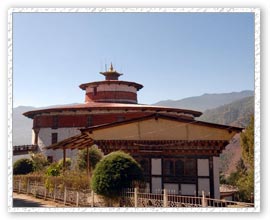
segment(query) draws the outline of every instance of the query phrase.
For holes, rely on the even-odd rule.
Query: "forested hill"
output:
[[[235,101],[229,104],[223,105],[219,107],[205,111],[201,117],[197,118],[199,120],[204,121],[221,124],[236,126],[241,127],[246,127],[250,121],[251,116],[254,115],[254,96],[249,96],[251,97],[246,97],[241,99],[237,101]]]
[[[243,98],[247,97],[254,96],[254,91],[248,90],[244,90],[246,91],[236,92],[227,93],[211,94],[204,94],[200,96],[198,96],[190,97],[179,100],[166,100],[158,102],[152,105],[158,105],[162,106],[173,107],[183,109],[190,109],[200,111],[204,111],[208,109],[211,109],[219,107],[223,105],[229,104],[235,101],[237,101]]]

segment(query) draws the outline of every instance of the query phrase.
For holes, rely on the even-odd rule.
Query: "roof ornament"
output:
[[[112,61],[110,67],[109,71],[112,72],[113,72],[114,69],[113,68]]]

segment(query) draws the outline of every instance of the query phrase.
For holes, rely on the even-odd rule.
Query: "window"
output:
[[[47,156],[47,161],[50,163],[54,162],[53,161],[53,156]]]
[[[149,165],[149,160],[143,159],[145,160],[141,160],[140,163],[141,166],[143,170],[143,172],[145,175],[149,175],[150,168]]]
[[[58,116],[53,116],[52,128],[55,129],[59,128],[58,127]]]
[[[87,127],[91,127],[93,124],[93,118],[90,114],[90,116],[87,116],[87,121],[86,125]]]
[[[179,159],[181,158],[177,159],[176,158],[172,159],[164,159],[163,166],[163,174],[166,176],[196,176],[197,172],[196,167],[196,159],[183,159],[185,158]]]
[[[175,164],[175,175],[178,176],[183,176],[184,172],[184,161],[180,159],[176,161]]]
[[[164,175],[174,175],[174,161],[172,160],[164,160]]]
[[[58,134],[56,133],[52,133],[52,137],[51,135],[52,139],[51,140],[51,144],[57,143],[58,141]]]
[[[93,96],[96,96],[97,94],[97,87],[93,87]]]
[[[184,168],[184,172],[185,176],[196,176],[196,160],[194,159],[186,159],[185,162]]]

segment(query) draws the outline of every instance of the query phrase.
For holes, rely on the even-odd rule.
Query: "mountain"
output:
[[[13,141],[12,145],[15,146],[13,145],[31,144],[32,128],[33,123],[32,119],[30,119],[21,114],[25,113],[23,112],[31,111],[37,109],[37,108],[29,106],[18,106],[20,107],[13,108],[12,117],[13,127],[12,125]]]
[[[254,113],[254,96],[249,96],[251,97],[246,97],[239,100],[233,102],[229,104],[223,105],[217,108],[213,109],[205,110],[207,111],[203,112],[203,115],[196,119],[203,121],[211,122],[213,123],[222,124],[241,127],[245,127],[249,124],[250,118]]]
[[[254,96],[254,91],[248,90],[244,90],[246,91],[228,93],[212,94],[204,94],[200,96],[186,98],[179,100],[175,100],[177,101],[171,100],[161,101],[154,104],[152,105],[155,105],[171,107],[201,111],[203,112],[204,111],[208,109],[212,109],[238,100],[247,97]]]
[[[210,122],[215,123],[224,124],[233,126],[246,127],[250,122],[251,115],[254,115],[254,96],[250,96],[252,97],[247,97],[219,107],[214,109],[206,110],[201,117],[198,118],[198,120]],[[241,152],[240,138],[240,134],[236,134],[233,139],[223,152],[220,156],[220,171],[227,177],[232,172],[236,171],[236,163],[240,160],[242,151]]]
[[[53,106],[41,107],[23,106],[19,106],[15,108],[13,108],[12,116],[12,120],[13,124],[12,129],[13,138],[12,143],[13,146],[18,145],[24,145],[31,144],[32,140],[32,132],[33,120],[28,118],[23,115],[24,112],[40,109],[58,107],[64,106],[62,105],[51,105]],[[70,104],[66,104],[68,105],[72,105],[77,104],[79,103],[74,103]]]

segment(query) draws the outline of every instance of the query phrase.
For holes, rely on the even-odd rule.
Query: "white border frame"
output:
[[[231,212],[260,212],[260,9],[258,8],[12,8],[8,10],[8,40],[7,44],[8,54],[8,156],[8,211],[11,212],[154,212]],[[254,71],[255,83],[255,125],[254,129],[255,133],[255,167],[254,178],[255,184],[254,201],[255,205],[254,208],[119,208],[63,208],[12,208],[12,194],[13,190],[12,187],[13,183],[12,178],[12,117],[13,99],[12,101],[13,93],[13,59],[13,35],[12,28],[13,22],[12,17],[13,13],[32,13],[30,12],[51,13],[74,13],[78,12],[91,13],[98,13],[133,12],[140,13],[145,12],[149,13],[158,12],[168,13],[172,12],[187,13],[203,13],[207,12],[218,13],[234,13],[238,12],[255,13],[255,34],[254,32],[255,40],[255,67]]]

